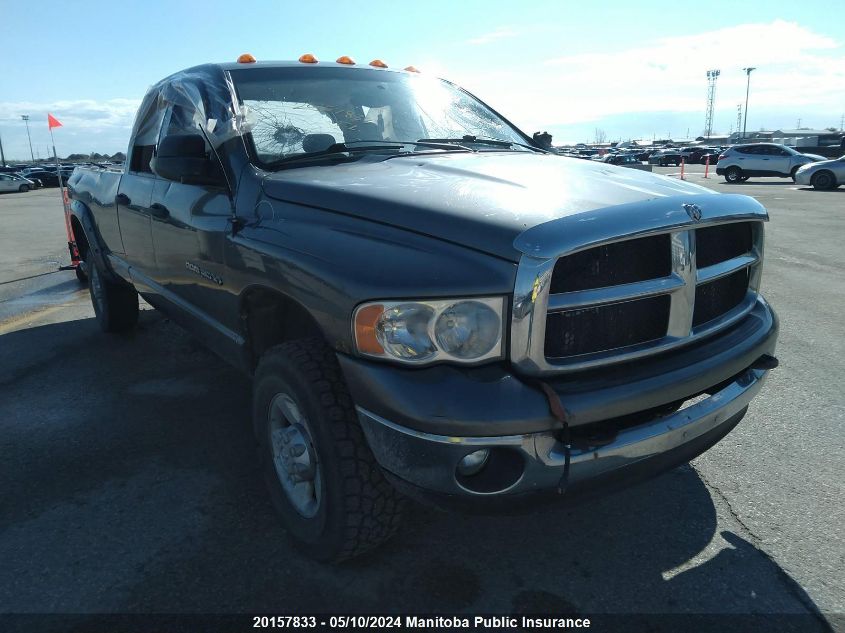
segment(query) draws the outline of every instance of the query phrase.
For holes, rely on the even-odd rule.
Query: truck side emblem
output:
[[[683,208],[691,219],[696,222],[700,220],[702,216],[702,210],[698,205],[694,204],[682,204]]]
[[[208,271],[201,268],[192,262],[186,261],[186,268],[192,272],[218,285],[223,285],[223,280],[219,277]]]

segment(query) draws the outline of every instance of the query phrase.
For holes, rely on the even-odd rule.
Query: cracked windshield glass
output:
[[[440,151],[464,147],[479,151],[526,150],[518,145],[527,140],[482,103],[445,81],[417,76],[396,75],[386,72],[377,77],[347,69],[296,69],[255,69],[231,72],[250,127],[254,158],[259,165],[264,166],[301,154],[324,152],[339,142],[354,150],[373,147],[373,151]],[[504,141],[493,145],[483,143],[492,139]],[[429,141],[429,146],[414,144],[424,139]]]

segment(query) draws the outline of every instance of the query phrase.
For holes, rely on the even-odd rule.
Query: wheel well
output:
[[[252,369],[254,369],[264,351],[271,347],[291,340],[315,337],[323,338],[322,330],[308,311],[296,301],[278,292],[264,288],[258,288],[247,291],[241,302],[241,317],[245,331]]]
[[[836,176],[834,172],[828,169],[821,169],[814,173],[811,179],[816,177],[820,174],[826,174],[832,177],[835,183],[836,181]]]
[[[84,260],[89,248],[87,238],[79,220],[76,216],[71,216],[71,226],[76,244],[79,251],[80,258]]]

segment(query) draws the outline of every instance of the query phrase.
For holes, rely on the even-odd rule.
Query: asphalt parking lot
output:
[[[67,257],[61,206],[56,188],[0,197],[0,452],[0,613],[197,612],[369,612],[742,613],[807,614],[797,619],[784,618],[781,630],[826,630],[845,627],[845,544],[843,540],[845,485],[845,335],[845,187],[828,193],[801,189],[786,179],[758,179],[732,186],[692,165],[686,177],[718,191],[752,194],[770,210],[763,291],[782,318],[777,368],[743,422],[726,439],[691,464],[638,487],[574,508],[551,507],[526,516],[482,517],[441,513],[413,505],[401,533],[374,555],[337,568],[305,560],[288,545],[269,502],[256,464],[249,421],[250,383],[154,310],[143,311],[138,331],[129,337],[100,334],[86,293],[71,272],[53,272]],[[677,168],[654,168],[657,173],[677,174]]]

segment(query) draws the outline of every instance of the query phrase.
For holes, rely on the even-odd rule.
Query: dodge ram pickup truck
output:
[[[348,57],[326,64],[308,55],[295,62],[257,62],[246,54],[238,62],[197,66],[165,78],[150,89],[136,115],[123,172],[77,168],[69,182],[72,228],[84,259],[96,319],[105,332],[129,331],[138,321],[139,294],[253,379],[252,425],[265,478],[285,529],[298,547],[319,560],[338,561],[363,553],[395,533],[406,497],[460,510],[506,510],[549,498],[574,499],[641,480],[695,458],[737,426],[773,366],[778,322],[760,291],[766,210],[751,197],[719,194],[681,180],[550,154],[487,105],[451,82],[375,62],[357,65]]]

